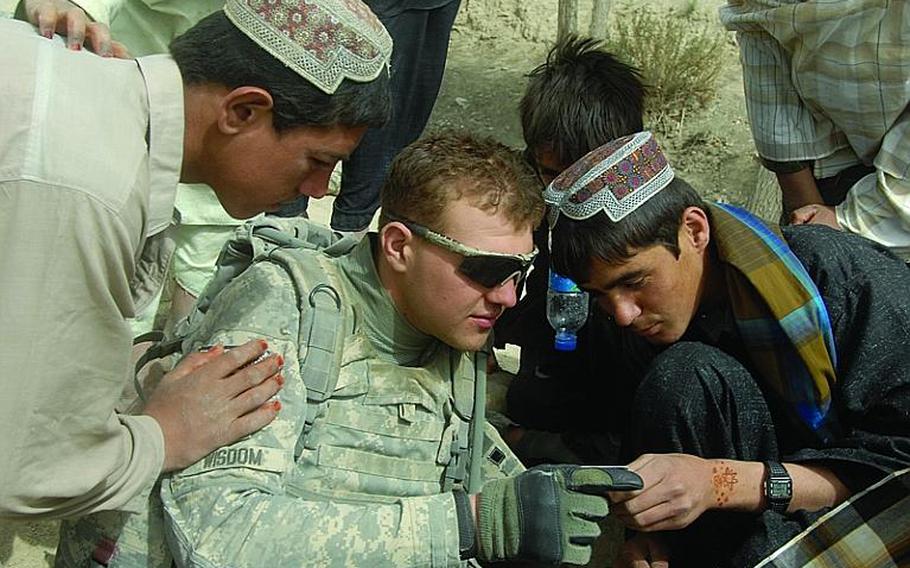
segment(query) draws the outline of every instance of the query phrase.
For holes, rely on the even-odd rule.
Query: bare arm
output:
[[[817,187],[811,168],[805,167],[795,172],[789,173],[776,173],[781,190],[783,211],[788,215],[797,209],[810,204],[823,204],[824,201]]]
[[[707,459],[685,454],[645,454],[628,465],[645,481],[642,491],[615,493],[611,495],[614,505],[612,512],[628,527],[643,531],[659,531],[685,528],[710,508],[747,512],[763,511],[766,505],[763,493],[766,466],[760,462],[750,462],[722,459]],[[849,496],[849,490],[827,469],[816,466],[784,463],[793,481],[793,496],[788,511],[815,510],[839,504]]]

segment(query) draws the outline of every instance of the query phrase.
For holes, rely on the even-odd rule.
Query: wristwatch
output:
[[[792,498],[792,480],[787,470],[783,467],[781,463],[773,461],[765,461],[766,471],[766,476],[764,484],[764,496],[766,500],[767,509],[781,514],[785,514]]]

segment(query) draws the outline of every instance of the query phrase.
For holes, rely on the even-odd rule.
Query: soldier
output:
[[[499,143],[441,134],[409,145],[395,161],[383,190],[381,228],[360,241],[345,239],[319,252],[305,251],[281,266],[286,250],[275,250],[224,287],[184,346],[189,351],[215,343],[236,344],[262,335],[284,360],[285,386],[280,397],[282,412],[270,426],[163,481],[162,496],[171,551],[180,566],[455,566],[475,557],[484,560],[518,559],[585,564],[607,508],[602,492],[613,486],[610,474],[603,468],[579,469],[573,466],[525,471],[484,420],[485,347],[496,319],[516,302],[516,289],[536,256],[530,233],[544,212],[539,193],[511,152]],[[129,525],[115,548],[99,539],[94,552],[106,553],[111,566],[143,565],[141,538],[149,533]],[[319,307],[318,298],[329,299],[327,311]],[[117,527],[108,528],[108,539],[116,538]]]
[[[608,513],[603,498],[574,491],[578,487],[595,492],[612,486],[604,470],[553,469],[524,471],[491,429],[484,429],[482,375],[487,359],[482,353],[497,318],[517,301],[516,290],[536,255],[531,233],[543,214],[539,194],[510,151],[497,143],[443,134],[413,144],[395,160],[382,192],[381,229],[348,250],[322,254],[318,261],[345,309],[353,311],[334,392],[301,444],[300,436],[312,403],[302,387],[308,380],[293,375],[302,338],[287,332],[299,328],[298,315],[285,307],[295,303],[286,275],[272,267],[256,265],[222,293],[188,346],[241,342],[251,334],[264,334],[285,359],[288,384],[280,397],[285,410],[273,426],[230,448],[286,456],[268,467],[198,465],[165,480],[162,494],[178,564],[254,566],[258,565],[415,566],[451,565],[476,556],[484,561],[517,558],[551,562],[586,563],[590,544],[599,533],[595,521]],[[503,471],[494,479],[489,473],[498,466]]]
[[[212,186],[228,213],[240,218],[277,208],[300,193],[322,196],[335,162],[349,155],[368,126],[384,124],[389,112],[388,67],[392,39],[366,7],[355,0],[248,2],[238,0],[206,19],[173,43],[172,54],[124,61],[66,50],[59,39],[39,37],[28,23],[0,20],[0,97],[0,219],[5,245],[0,252],[0,355],[6,368],[0,379],[5,394],[0,401],[0,516],[71,517],[105,509],[142,510],[159,473],[187,466],[217,447],[251,433],[274,418],[278,404],[268,401],[282,383],[277,356],[237,371],[264,351],[264,341],[252,341],[227,355],[220,347],[188,358],[155,392],[140,416],[126,416],[113,411],[130,367],[130,333],[126,322],[158,288],[171,250],[169,241],[176,182],[204,182]]]

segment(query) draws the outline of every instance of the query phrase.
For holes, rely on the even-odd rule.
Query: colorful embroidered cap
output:
[[[635,210],[671,182],[675,175],[666,158],[650,132],[644,131],[612,141],[588,153],[552,181],[544,192],[544,200],[549,206],[548,216],[550,227],[554,227],[561,213],[574,220],[588,219],[603,209],[613,223],[619,221]]]
[[[392,49],[392,39],[379,20],[361,0],[227,0],[224,10],[230,21],[262,48],[327,94],[332,94],[345,78],[359,83],[372,81],[382,72],[387,72]]]

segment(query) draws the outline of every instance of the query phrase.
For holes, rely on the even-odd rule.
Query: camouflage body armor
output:
[[[438,342],[418,366],[394,365],[378,357],[368,337],[356,329],[350,339],[346,340],[342,364],[334,392],[298,451],[297,467],[288,479],[289,491],[313,499],[381,501],[385,497],[432,495],[458,487],[472,493],[479,490],[485,476],[482,466],[515,468],[518,462],[506,463],[507,454],[493,451],[489,432],[484,431],[484,393],[486,356],[482,353],[473,354],[457,352]],[[487,448],[486,460],[470,459],[472,447]],[[478,437],[479,445],[472,443],[472,437]]]

